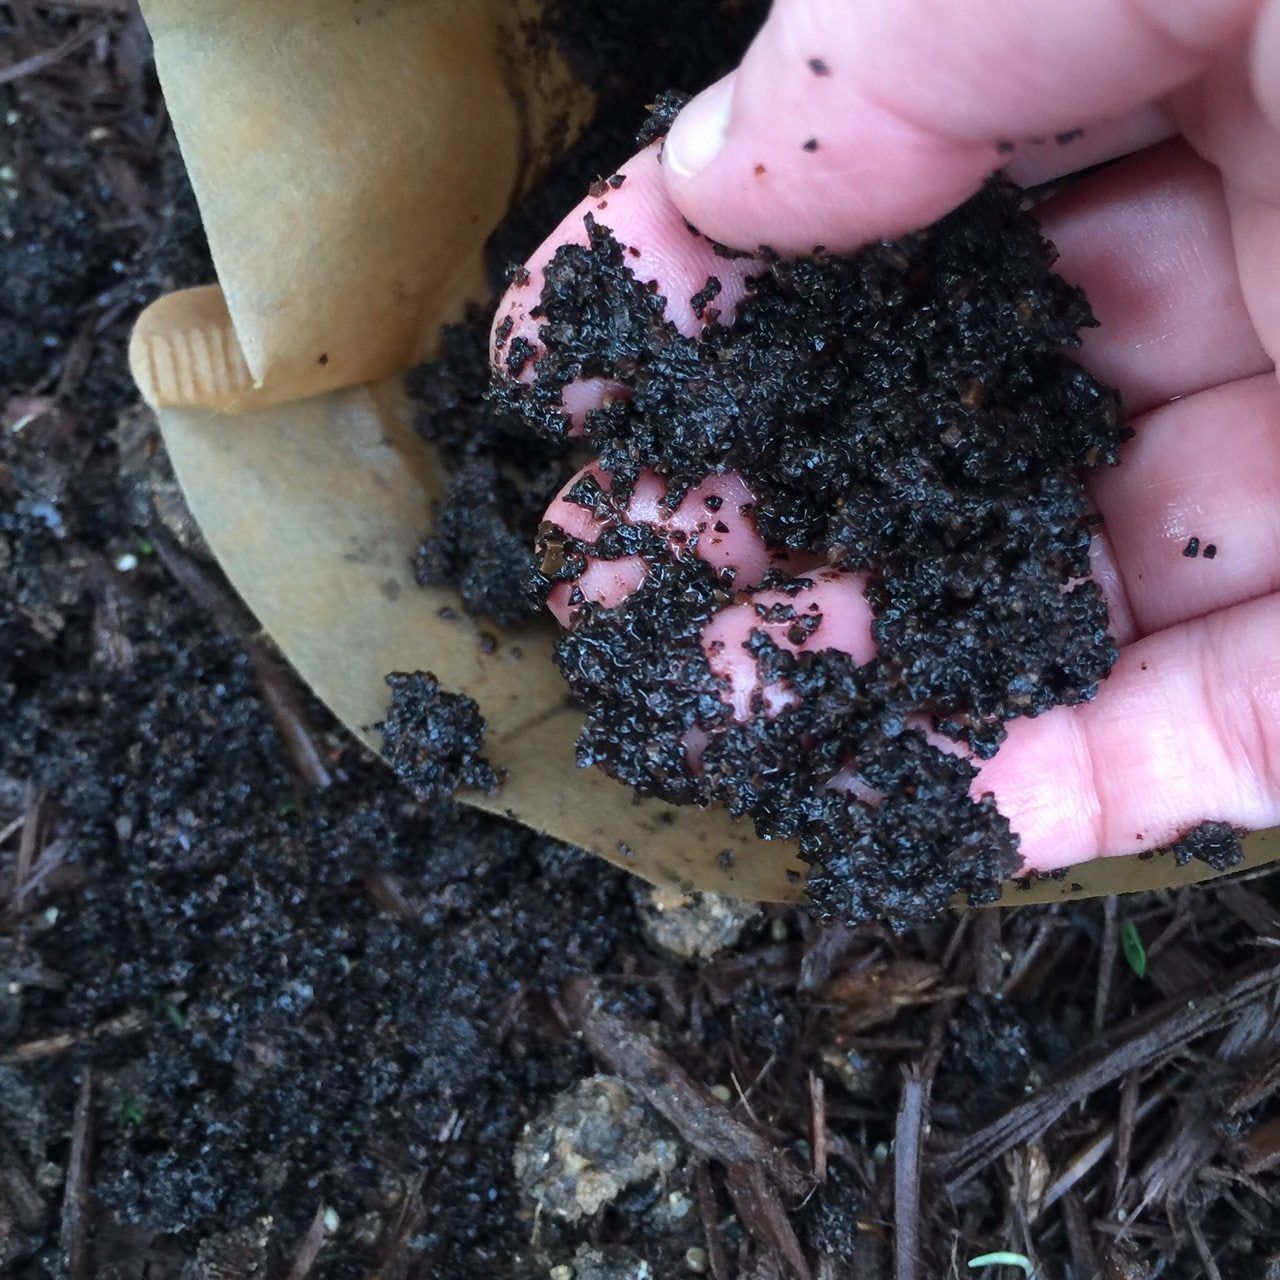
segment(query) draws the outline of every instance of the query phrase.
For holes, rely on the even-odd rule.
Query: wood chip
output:
[[[966,1139],[938,1162],[938,1170],[953,1193],[1012,1147],[1035,1139],[1075,1105],[1128,1072],[1142,1069],[1171,1053],[1185,1048],[1188,1042],[1232,1021],[1247,1006],[1280,986],[1280,962],[1235,971],[1228,980],[1199,994],[1170,1000],[1131,1020],[1119,1037],[1090,1050],[1067,1065],[1060,1075]]]
[[[921,1156],[929,1103],[929,1081],[915,1072],[909,1072],[904,1079],[895,1126],[894,1163],[895,1280],[917,1280],[921,1273],[920,1229]]]
[[[673,1126],[691,1148],[703,1156],[728,1165],[759,1165],[783,1191],[799,1200],[811,1188],[811,1181],[786,1153],[778,1149],[692,1077],[646,1035],[617,1015],[605,1011],[598,984],[582,976],[568,980],[559,997],[570,1026],[582,1036],[583,1042],[596,1059],[628,1083]]]
[[[785,1210],[760,1163],[735,1162],[728,1165],[726,1171],[726,1185],[742,1225],[749,1231],[763,1253],[795,1280],[811,1280],[811,1272]]]

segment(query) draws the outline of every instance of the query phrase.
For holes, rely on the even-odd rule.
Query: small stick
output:
[[[296,773],[310,790],[322,790],[331,785],[332,776],[308,724],[304,704],[290,675],[250,632],[243,618],[243,610],[212,577],[158,530],[152,529],[150,538],[164,567],[197,606],[206,611],[224,634],[244,649],[283,744],[291,759]]]
[[[1280,982],[1280,963],[1238,968],[1220,981],[1193,996],[1176,997],[1132,1019],[1122,1035],[1103,1039],[1067,1064],[1055,1078],[970,1135],[938,1161],[938,1171],[953,1193],[1011,1148],[1035,1139],[1079,1101],[1123,1075],[1147,1067],[1174,1051],[1182,1052],[1189,1041],[1232,1022],[1251,1003],[1270,996]]]
[[[87,1266],[87,1240],[90,1209],[89,1198],[89,1169],[92,1152],[92,1134],[91,1130],[93,1085],[92,1069],[86,1065],[74,1109],[72,1139],[64,1190],[62,1217],[59,1234],[59,1255],[66,1280],[85,1280]]]
[[[775,1271],[785,1268],[793,1280],[812,1280],[812,1275],[797,1237],[774,1187],[766,1176],[764,1166],[756,1163],[737,1162],[726,1165],[726,1185],[740,1220],[751,1234],[764,1256],[775,1264]]]
[[[322,1203],[300,1244],[292,1266],[288,1274],[287,1280],[304,1280],[311,1270],[323,1245],[326,1232],[325,1222],[326,1208]]]
[[[40,812],[43,798],[29,782],[26,794],[26,803],[21,836],[15,864],[13,889],[15,898],[21,897],[33,866],[40,822]]]
[[[106,30],[106,23],[100,22],[82,27],[61,44],[0,68],[0,86],[11,83],[42,71],[55,64]]]
[[[1106,898],[1104,904],[1104,930],[1100,948],[1098,977],[1094,1004],[1093,1023],[1095,1032],[1100,1032],[1105,1025],[1116,958],[1119,946],[1118,900],[1114,894]]]
[[[913,1070],[905,1075],[895,1127],[894,1162],[895,1280],[918,1280],[920,1273],[920,1242],[919,1238],[921,1154],[929,1093],[929,1082]]]
[[[994,995],[1000,987],[1002,972],[1000,952],[1002,932],[1000,913],[996,910],[977,911],[972,945],[974,980],[977,990],[984,995]]]
[[[729,1280],[729,1267],[723,1237],[718,1223],[714,1192],[705,1163],[699,1161],[694,1166],[693,1179],[704,1235],[712,1280]]]
[[[1115,1155],[1113,1163],[1113,1192],[1112,1211],[1117,1210],[1121,1205],[1128,1177],[1132,1140],[1141,1116],[1138,1101],[1141,1074],[1135,1070],[1125,1077],[1121,1087],[1119,1112],[1115,1130]],[[1172,1089],[1166,1088],[1155,1095],[1156,1099],[1172,1095]]]
[[[818,1183],[824,1183],[827,1178],[828,1148],[828,1139],[825,1097],[825,1081],[811,1070],[808,1077],[811,1108],[811,1132],[814,1177]]]
[[[131,1010],[103,1022],[87,1031],[59,1033],[55,1035],[25,1042],[0,1056],[0,1065],[14,1065],[36,1061],[58,1055],[83,1042],[109,1036],[118,1036],[136,1033],[147,1024],[147,1016],[138,1010]]]

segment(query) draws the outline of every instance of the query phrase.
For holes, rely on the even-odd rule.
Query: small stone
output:
[[[323,1223],[326,1231],[331,1234],[338,1230],[340,1223],[340,1218],[338,1214],[332,1207],[325,1209],[323,1215]]]
[[[668,1206],[671,1216],[676,1219],[684,1218],[692,1208],[692,1200],[682,1192],[672,1192],[668,1199]]]
[[[758,904],[713,893],[682,893],[665,889],[637,886],[635,892],[641,928],[648,942],[658,950],[685,960],[707,958],[737,942],[746,926],[760,914]]]
[[[645,1233],[654,1237],[678,1235],[687,1232],[695,1206],[691,1197],[682,1190],[674,1190],[664,1197],[659,1197],[644,1215]]]
[[[698,1247],[690,1247],[685,1253],[685,1263],[688,1270],[695,1274],[703,1274],[707,1272],[709,1265],[708,1253],[705,1249]]]
[[[710,1089],[711,1094],[727,1105],[732,1099],[732,1092],[728,1087],[722,1084],[717,1084]]]
[[[526,1129],[515,1148],[514,1171],[520,1190],[550,1215],[571,1222],[596,1213],[629,1186],[665,1176],[676,1166],[679,1146],[621,1080],[599,1074],[583,1080],[557,1097]]]
[[[653,1280],[654,1272],[649,1263],[629,1250],[623,1249],[604,1249],[583,1245],[575,1253],[572,1271],[573,1280]]]
[[[115,565],[116,569],[123,573],[131,572],[137,568],[139,562],[137,555],[130,553],[126,553],[117,558]]]

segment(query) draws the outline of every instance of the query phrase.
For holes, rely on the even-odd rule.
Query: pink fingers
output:
[[[729,703],[737,720],[746,722],[758,714],[773,715],[795,703],[795,694],[779,683],[762,685],[757,663],[747,646],[754,632],[760,631],[781,648],[792,653],[830,649],[847,653],[861,666],[876,655],[871,632],[872,612],[864,594],[865,576],[824,568],[803,575],[813,583],[796,591],[767,590],[754,593],[750,599],[725,607],[707,624],[701,644],[713,672],[728,682],[722,697]]]
[[[1124,447],[1122,466],[1096,475],[1091,488],[1139,635],[1280,590],[1280,385],[1268,374],[1202,391],[1158,408],[1135,422],[1136,437]]]
[[[1059,250],[1058,272],[1085,289],[1100,325],[1082,333],[1081,361],[1103,381],[1118,388],[1129,415],[1220,383],[1264,372],[1273,364],[1260,342],[1243,295],[1226,200],[1218,171],[1178,141],[1130,158],[1072,186],[1037,210],[1046,234]]]
[[[990,790],[1020,838],[1028,865],[1043,872],[1098,857],[1154,850],[1207,818],[1255,830],[1280,823],[1280,596],[1275,595],[1163,630],[1128,647],[1093,703],[1057,708],[1036,719],[1013,721],[1001,752],[983,766],[975,791]]]
[[[739,591],[757,585],[771,567],[797,568],[815,561],[786,551],[770,554],[756,528],[754,514],[755,499],[738,474],[712,475],[688,492],[673,511],[666,505],[666,481],[650,471],[642,474],[620,516],[625,525],[649,528],[663,535],[673,554],[694,554],[718,571],[727,585]],[[588,600],[609,607],[620,603],[639,587],[647,572],[640,556],[628,556],[613,560],[590,558],[585,572],[574,582],[555,585],[547,604],[562,625],[568,625],[575,607]],[[595,511],[570,500],[568,496],[584,478],[592,478],[608,494],[612,479],[596,464],[589,465],[566,486],[549,507],[545,519],[571,537],[591,545],[617,520],[613,512],[604,506]]]

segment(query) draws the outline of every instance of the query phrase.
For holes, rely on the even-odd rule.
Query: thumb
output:
[[[1219,50],[1244,34],[1258,9],[1256,0],[943,0],[778,0],[739,68],[694,99],[678,116],[665,143],[664,168],[669,191],[685,217],[711,238],[738,248],[800,252],[816,246],[846,249],[932,222],[973,192],[990,172],[1009,158],[1010,140],[1065,134],[1128,114],[1200,74]]]

